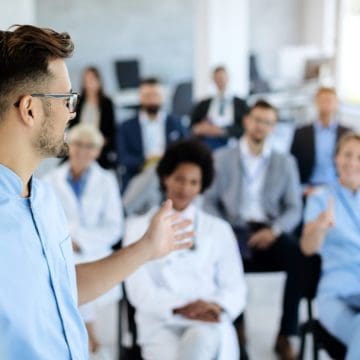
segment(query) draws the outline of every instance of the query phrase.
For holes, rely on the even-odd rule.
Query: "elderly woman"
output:
[[[174,209],[183,218],[192,220],[195,235],[193,248],[182,251],[152,262],[144,266],[126,280],[126,287],[129,299],[136,310],[136,320],[138,332],[138,341],[142,351],[142,357],[146,360],[239,360],[239,355],[236,334],[232,322],[244,309],[246,292],[241,259],[237,247],[235,237],[229,224],[202,211],[197,203],[197,198],[211,183],[213,176],[213,165],[210,150],[200,142],[192,140],[186,140],[170,146],[158,164],[157,171],[161,186],[167,198],[172,200]],[[155,209],[142,216],[130,219],[127,224],[125,244],[133,243],[148,225]]]
[[[322,270],[317,297],[319,308],[319,319],[324,327],[347,346],[346,360],[360,360],[360,222],[360,134],[349,133],[340,138],[335,159],[338,176],[338,181],[334,184],[318,191],[308,199],[305,212],[305,226],[301,241],[301,246],[304,253],[308,255],[319,253],[322,259]]]
[[[72,128],[68,134],[69,152],[69,160],[51,173],[46,178],[53,186],[61,201],[68,219],[72,238],[75,259],[77,263],[92,261],[110,255],[112,245],[119,241],[123,228],[123,216],[118,184],[112,172],[102,169],[96,161],[101,152],[104,141],[102,134],[93,125],[81,124]],[[103,352],[96,337],[93,326],[96,315],[96,305],[103,304],[111,300],[113,301],[120,296],[120,288],[115,288],[94,302],[81,306],[80,311],[86,324],[88,332],[90,349],[92,353]]]

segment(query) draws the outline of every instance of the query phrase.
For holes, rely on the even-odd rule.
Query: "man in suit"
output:
[[[297,334],[298,322],[298,307],[301,295],[300,280],[300,264],[301,256],[297,242],[291,235],[301,218],[302,205],[301,201],[299,176],[295,161],[291,155],[279,153],[271,149],[266,141],[276,124],[277,118],[277,113],[273,106],[266,102],[261,100],[251,107],[249,114],[244,119],[244,126],[245,132],[236,146],[222,149],[215,154],[216,178],[214,183],[204,197],[204,206],[210,213],[221,216],[230,222],[237,236],[241,254],[243,258],[245,271],[251,272],[274,271],[284,270],[287,274],[283,302],[283,311],[280,328],[275,345],[275,350],[283,360],[295,359],[296,355],[288,338]]]
[[[331,183],[336,180],[336,173],[334,159],[336,144],[340,136],[350,129],[339,124],[336,116],[338,105],[338,99],[335,89],[331,88],[322,87],[318,89],[315,98],[315,102],[317,109],[317,120],[312,124],[301,127],[295,131],[291,151],[297,161],[299,169],[301,182],[304,187],[303,196],[311,194],[317,185],[322,185]]]
[[[242,123],[244,115],[248,112],[248,107],[245,101],[229,93],[228,88],[228,75],[225,67],[219,66],[213,70],[213,79],[217,89],[217,94],[213,97],[208,98],[199,102],[194,108],[191,118],[191,127],[194,134],[199,137],[213,149],[220,147],[227,144],[229,138],[233,137],[238,138],[241,136],[243,129]]]
[[[187,130],[182,124],[180,118],[167,114],[162,108],[164,100],[162,88],[158,80],[154,78],[149,78],[142,81],[139,88],[140,104],[140,111],[136,117],[124,122],[119,129],[118,138],[118,143],[119,161],[124,170],[122,189],[124,190],[129,182],[133,177],[158,161],[163,154],[168,144],[175,142],[187,136]]]

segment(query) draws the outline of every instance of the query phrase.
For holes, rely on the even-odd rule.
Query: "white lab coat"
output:
[[[150,262],[139,269],[125,281],[127,293],[130,301],[136,309],[136,320],[138,331],[138,342],[142,348],[161,340],[156,334],[163,331],[167,326],[188,325],[194,324],[194,320],[189,320],[172,313],[173,309],[187,304],[196,300],[202,300],[215,302],[224,308],[221,324],[222,330],[222,344],[219,359],[224,360],[239,359],[237,340],[232,322],[245,308],[246,288],[241,259],[235,237],[229,224],[196,208],[194,220],[196,237],[195,242],[195,250],[182,250],[171,254],[164,258]],[[152,210],[145,215],[129,219],[126,224],[125,245],[135,242],[145,231],[155,210]],[[158,358],[166,358],[163,353],[167,348],[159,345],[159,349],[162,353]]]
[[[81,263],[93,261],[108,256],[112,252],[111,247],[122,237],[124,223],[122,205],[118,185],[114,174],[109,171],[102,168],[95,162],[91,164],[85,187],[80,202],[77,199],[67,179],[69,173],[70,165],[67,161],[47,175],[44,179],[50,183],[59,197],[64,209],[69,223],[70,235],[79,245],[82,250],[80,254],[75,253],[74,258],[76,263]],[[97,303],[105,303],[119,299],[121,294],[120,286],[117,286],[109,292],[98,299]]]

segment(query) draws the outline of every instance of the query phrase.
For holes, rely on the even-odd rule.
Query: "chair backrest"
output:
[[[192,83],[190,82],[185,82],[178,84],[175,90],[172,101],[172,113],[180,116],[189,115],[191,111],[193,103],[192,96]]]

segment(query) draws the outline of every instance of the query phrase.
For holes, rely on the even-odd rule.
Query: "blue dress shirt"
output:
[[[330,184],[336,182],[336,171],[334,162],[334,158],[337,138],[337,128],[338,126],[336,122],[331,123],[328,127],[325,127],[318,121],[314,123],[315,159],[314,169],[310,178],[310,184],[316,185],[323,184]]]
[[[22,180],[6,166],[0,165],[0,355],[0,359],[29,360],[68,359],[79,360],[88,359],[88,347],[86,330],[77,308],[77,294],[75,272],[72,256],[72,247],[65,216],[59,202],[49,187],[32,177],[31,186],[31,196],[25,199],[20,196],[22,192]]]
[[[319,285],[318,296],[326,296],[345,297],[354,294],[360,294],[360,190],[355,193],[337,183],[334,184],[318,191],[309,198],[305,210],[305,223],[315,220],[327,207],[329,197],[334,199],[335,226],[328,231],[319,252],[322,259],[322,273]]]

